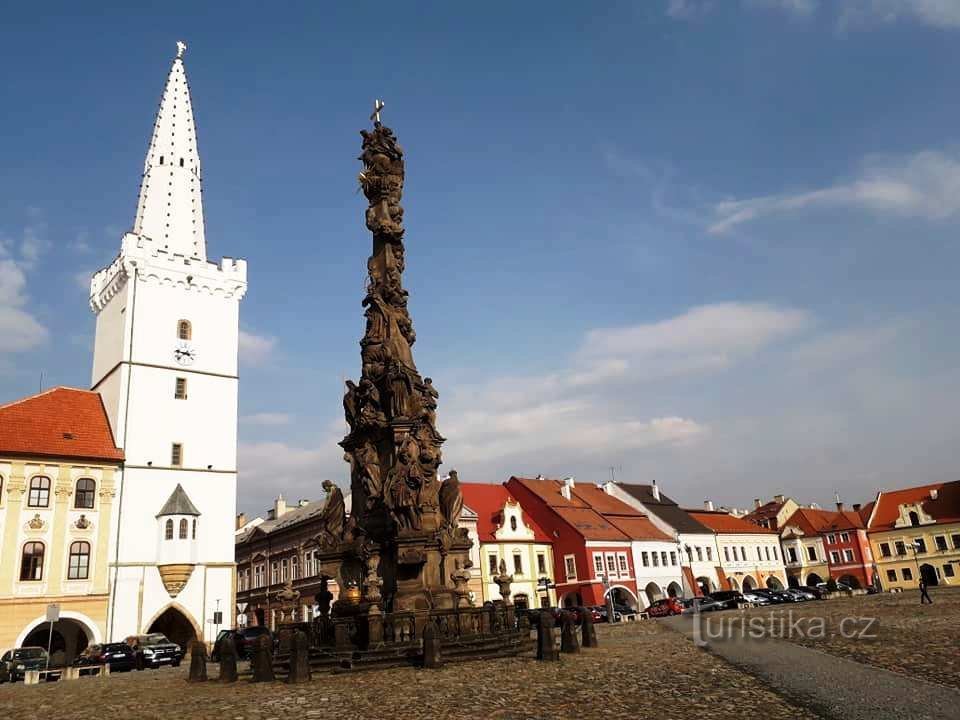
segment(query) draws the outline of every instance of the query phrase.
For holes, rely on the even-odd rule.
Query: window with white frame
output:
[[[854,554],[852,549],[844,549],[843,554],[845,562],[854,562]]]
[[[568,581],[577,579],[576,561],[574,555],[565,555],[564,558],[565,574]]]
[[[271,563],[271,584],[278,584],[280,576],[279,564],[276,560]]]
[[[617,567],[616,556],[609,552],[606,556],[606,562],[607,572],[609,576],[614,577],[618,574],[617,571]]]
[[[807,552],[808,560],[813,561],[818,561],[818,556],[816,546],[807,546]]]
[[[834,544],[836,541],[836,536],[833,534],[828,534],[827,537],[827,542],[830,544]]]
[[[666,551],[661,551],[661,562],[662,566],[666,567],[668,564],[668,555]]]
[[[712,548],[708,546],[705,549],[707,561],[711,562],[713,561],[712,552]]]
[[[670,555],[671,561],[671,565],[676,567],[677,563],[677,555],[676,551],[671,551]]]
[[[498,574],[498,558],[496,554],[488,554],[488,566],[489,574],[493,576]]]
[[[652,552],[651,555],[652,559],[652,563],[654,567],[659,567],[659,554],[656,552]]]
[[[771,560],[771,549],[770,545],[765,547],[765,552],[766,560],[769,561]]]
[[[595,575],[598,578],[603,576],[604,572],[603,556],[599,553],[593,553],[593,559]]]
[[[757,557],[758,561],[762,561],[763,559],[762,552],[762,548],[759,546],[757,546]]]
[[[840,538],[841,542],[849,542],[849,533],[847,532],[841,532],[840,534]]]
[[[839,551],[831,550],[830,553],[830,561],[835,564],[839,563],[840,559],[840,555]]]
[[[641,553],[641,560],[642,564],[645,568],[649,566],[649,556],[648,552],[644,551],[642,552]]]
[[[703,560],[703,552],[701,547],[696,545],[695,549],[697,557],[698,562]]]
[[[543,576],[547,574],[545,555],[542,553],[537,553],[537,563],[538,575]]]
[[[739,561],[738,550],[736,546],[731,547],[732,551],[733,561]]]
[[[723,550],[725,559],[726,562],[730,562],[730,555],[729,548],[728,546],[724,546]]]
[[[788,550],[788,562],[793,563],[798,562],[797,556],[796,549],[791,546]]]
[[[522,576],[523,574],[522,554],[514,552],[513,556],[514,574]]]
[[[772,548],[773,553],[773,557],[775,561],[779,561],[779,556],[778,549],[776,545],[775,544]]]
[[[619,571],[621,575],[626,576],[629,574],[629,570],[627,557],[626,553],[618,553],[617,559],[618,561]]]

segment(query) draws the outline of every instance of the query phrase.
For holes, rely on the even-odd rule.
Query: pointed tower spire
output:
[[[150,238],[162,249],[191,258],[206,260],[206,252],[201,191],[201,170],[190,93],[182,58],[187,45],[178,40],[177,54],[172,63],[161,100],[145,162],[133,232]]]

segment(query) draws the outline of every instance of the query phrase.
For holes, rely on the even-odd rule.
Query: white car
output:
[[[770,604],[770,599],[759,594],[755,594],[749,591],[744,591],[742,595],[745,601],[754,605],[765,605]]]

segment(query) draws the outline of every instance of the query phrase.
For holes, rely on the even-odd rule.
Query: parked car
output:
[[[654,601],[645,611],[649,617],[663,617],[683,614],[683,605],[679,599],[674,597],[670,597]]]
[[[850,586],[845,583],[841,582],[836,582],[836,592],[848,592],[852,590]],[[819,583],[816,587],[824,592],[830,592],[829,588],[827,583]]]
[[[820,600],[825,599],[826,591],[818,587],[808,586],[801,586],[803,587],[794,588],[807,595],[811,598]]]
[[[223,642],[228,639],[234,642],[236,648],[238,644],[238,637],[241,631],[234,629],[225,629],[220,631],[214,642],[210,657],[211,662],[219,662],[220,658],[220,652]]]
[[[179,666],[184,655],[183,649],[178,644],[171,642],[163,633],[151,633],[146,635],[130,636],[126,641],[135,654],[137,669],[150,668],[158,668],[164,665]]]
[[[744,591],[742,595],[745,601],[754,605],[768,605],[772,602],[769,596],[765,594],[754,592],[756,591]]]
[[[629,606],[621,604],[614,604],[614,608],[615,612],[619,615],[621,619],[629,618],[634,619],[638,612],[634,609]]]
[[[804,602],[816,599],[813,595],[805,591],[801,588],[790,588],[782,591],[792,596],[799,602]]]
[[[88,667],[108,664],[111,672],[121,672],[133,670],[136,666],[136,653],[127,643],[89,644],[74,661],[74,667]]]
[[[719,609],[735,609],[741,605],[744,601],[742,594],[737,591],[715,591],[708,596],[722,605]]]
[[[275,644],[275,639],[270,629],[264,626],[252,626],[241,629],[235,637],[238,657],[241,659],[249,659],[252,655],[255,644],[259,638],[265,635],[271,637],[271,642]]]
[[[708,596],[696,597],[687,599],[682,602],[683,608],[682,614],[690,614],[698,612],[712,612],[723,609],[723,604],[713,599]]]
[[[9,650],[0,658],[0,662],[4,667],[6,672],[2,674],[7,676],[12,683],[24,679],[25,672],[31,670],[42,670],[46,668],[48,658],[46,650],[41,647],[23,647]]]

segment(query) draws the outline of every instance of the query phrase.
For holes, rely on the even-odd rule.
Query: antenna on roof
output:
[[[43,393],[44,377],[44,373],[41,369],[40,374],[39,391]]]
[[[615,470],[614,466],[609,466],[611,482],[615,484]]]

